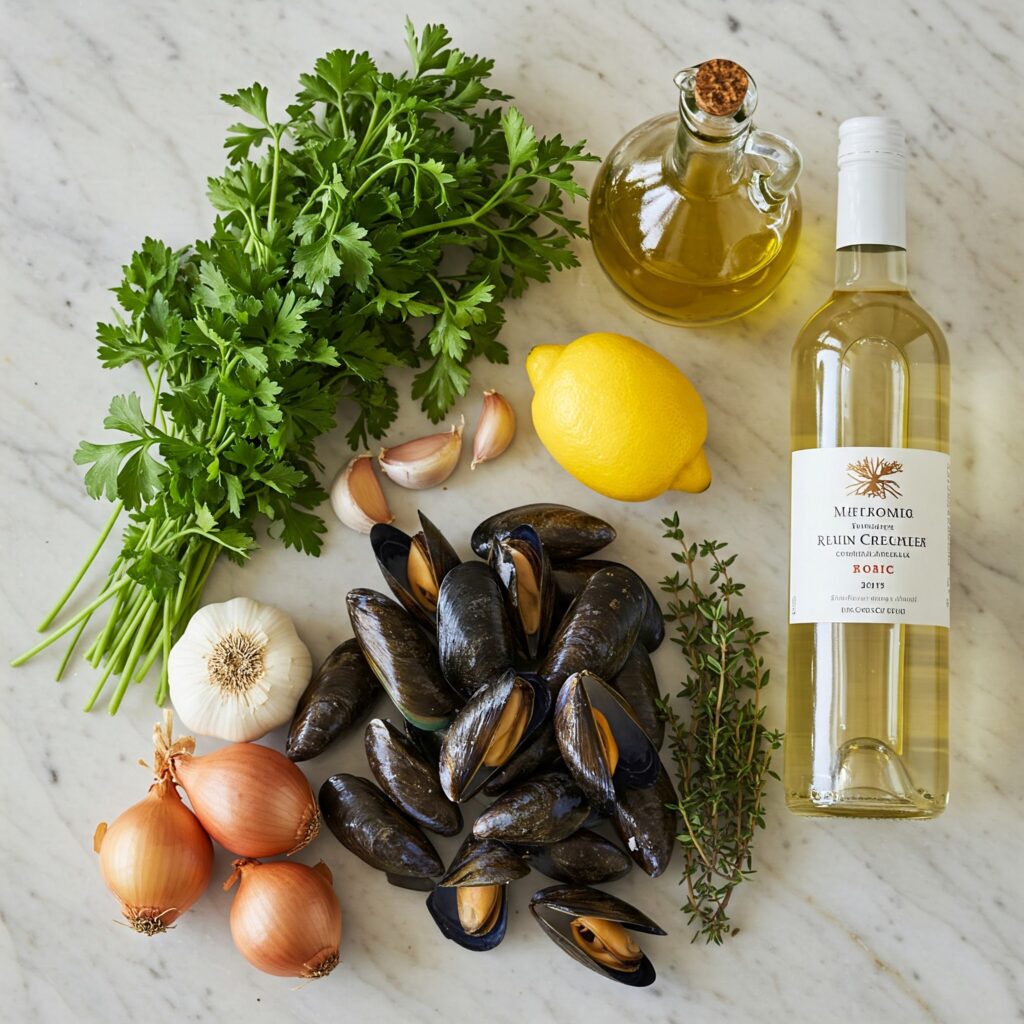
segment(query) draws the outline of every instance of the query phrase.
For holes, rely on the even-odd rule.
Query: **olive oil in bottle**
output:
[[[601,167],[592,192],[588,221],[595,253],[610,280],[638,310],[656,319],[682,326],[712,325],[743,316],[764,302],[778,286],[793,261],[800,231],[801,217],[796,183],[801,167],[800,155],[792,144],[778,136],[755,128],[751,121],[757,101],[756,87],[744,69],[727,60],[710,60],[675,76],[680,92],[679,112],[662,115],[634,128],[614,148]]]
[[[913,818],[933,818],[945,808],[948,796],[949,472],[949,370],[947,346],[940,329],[907,291],[904,200],[905,146],[902,128],[891,119],[868,117],[845,121],[840,129],[836,284],[834,293],[801,330],[792,354],[792,500],[787,718],[784,780],[788,807],[799,814]]]

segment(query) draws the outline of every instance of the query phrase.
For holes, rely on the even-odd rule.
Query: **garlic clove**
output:
[[[373,469],[372,456],[367,453],[355,457],[339,472],[330,489],[330,499],[332,507],[339,520],[347,526],[361,533],[369,534],[374,524],[381,523],[390,524],[394,519]]]
[[[411,440],[391,448],[383,448],[377,458],[383,472],[394,482],[406,488],[418,490],[437,486],[449,478],[456,467],[461,452],[464,418],[449,431]]]
[[[475,469],[477,464],[497,458],[508,448],[514,437],[516,429],[516,416],[513,408],[504,396],[494,390],[486,390],[480,416],[474,437],[473,458],[470,469]]]

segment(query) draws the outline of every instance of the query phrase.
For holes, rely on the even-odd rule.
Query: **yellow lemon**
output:
[[[591,333],[564,346],[543,345],[532,348],[525,365],[535,392],[531,408],[535,430],[552,457],[569,473],[599,493],[624,501],[644,501],[668,490],[695,492],[706,490],[712,478],[703,447],[707,432],[707,417],[701,398],[689,380],[668,360],[637,340],[613,333]]]

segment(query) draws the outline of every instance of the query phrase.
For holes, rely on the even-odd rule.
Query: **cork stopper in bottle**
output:
[[[712,59],[701,64],[698,69],[694,85],[695,102],[699,109],[708,114],[715,116],[730,116],[736,113],[743,104],[748,88],[749,78],[745,70],[739,65],[726,59]]]

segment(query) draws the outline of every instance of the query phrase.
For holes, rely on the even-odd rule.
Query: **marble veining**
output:
[[[1006,1022],[1024,1019],[1020,853],[1024,844],[1020,603],[1023,452],[1018,414],[1023,361],[1016,310],[1022,298],[1024,155],[1018,129],[1023,24],[1016,3],[834,4],[668,1],[435,2],[190,4],[3,0],[0,39],[0,236],[3,240],[0,428],[3,656],[21,651],[107,515],[85,496],[70,454],[81,437],[97,439],[110,395],[139,386],[133,370],[104,371],[94,357],[93,323],[106,315],[119,266],[146,233],[180,244],[209,230],[203,178],[221,167],[223,130],[232,119],[217,94],[259,78],[279,105],[327,47],[370,48],[386,66],[403,66],[402,18],[447,21],[461,47],[497,58],[495,80],[542,130],[582,138],[605,153],[627,127],[674,105],[673,72],[710,55],[732,56],[751,70],[762,94],[756,123],[794,139],[803,151],[805,232],[793,270],[771,303],[738,325],[689,333],[644,321],[611,293],[585,243],[581,266],[509,307],[509,367],[475,367],[474,392],[457,410],[474,422],[483,386],[498,387],[528,420],[529,387],[521,368],[528,347],[602,328],[639,336],[670,356],[697,382],[709,406],[712,489],[627,507],[594,496],[557,469],[527,428],[501,461],[470,474],[467,459],[444,491],[390,494],[401,525],[411,523],[417,502],[461,544],[484,514],[528,498],[568,501],[606,516],[621,532],[612,553],[655,580],[671,565],[656,523],[677,506],[691,535],[722,537],[738,552],[750,610],[770,631],[770,723],[783,724],[787,493],[788,349],[802,320],[830,289],[835,190],[835,129],[842,117],[879,111],[901,117],[910,135],[910,264],[914,291],[947,330],[953,357],[954,498],[951,809],[934,824],[813,822],[789,816],[773,786],[753,880],[739,890],[733,910],[742,932],[721,949],[692,944],[679,909],[678,861],[655,883],[635,872],[614,887],[671,931],[647,944],[660,980],[640,993],[603,982],[557,954],[528,918],[527,897],[547,880],[534,875],[513,885],[510,933],[498,951],[478,957],[442,940],[417,895],[394,889],[325,834],[303,857],[330,863],[345,912],[344,963],[330,979],[303,987],[254,973],[233,950],[226,925],[230,900],[216,886],[170,935],[147,942],[120,926],[91,851],[93,827],[143,796],[154,711],[147,688],[131,693],[117,719],[79,713],[90,676],[80,668],[54,685],[55,655],[1,675],[0,959],[4,1019],[21,1022],[329,1020],[420,1021],[690,1021]],[[244,571],[221,565],[207,589],[211,601],[242,593],[286,608],[318,660],[348,634],[342,595],[352,585],[379,585],[367,545],[334,522],[318,562],[268,544]],[[336,770],[366,772],[357,736],[305,767],[315,785]],[[668,647],[655,658],[664,690],[675,692],[682,668]],[[342,429],[320,446],[327,468],[346,458]],[[392,440],[421,427],[409,401]],[[230,873],[221,853],[214,880]]]

